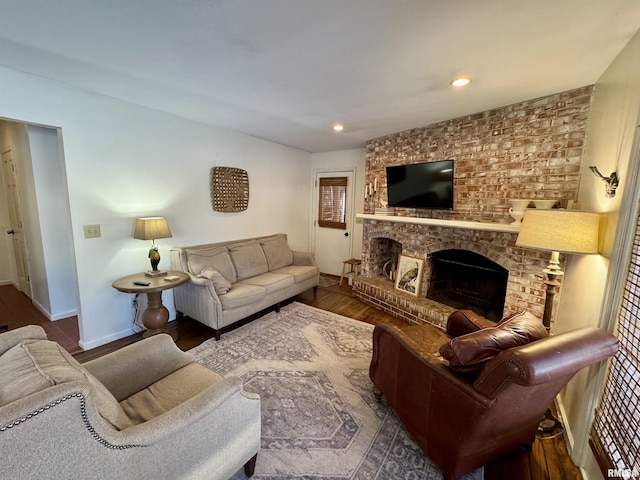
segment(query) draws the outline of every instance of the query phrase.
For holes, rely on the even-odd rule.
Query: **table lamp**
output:
[[[551,258],[547,268],[543,270],[546,275],[546,293],[543,320],[544,325],[549,331],[554,297],[560,284],[559,279],[564,273],[559,266],[559,253],[584,254],[598,254],[599,213],[560,209],[526,209],[520,231],[515,245],[551,252]]]
[[[152,269],[144,274],[150,277],[166,275],[167,271],[158,271],[158,266],[160,259],[158,248],[155,244],[155,239],[167,238],[171,238],[172,236],[165,217],[146,217],[136,219],[134,234],[134,238],[144,240],[152,240],[152,244],[148,256],[150,260]]]

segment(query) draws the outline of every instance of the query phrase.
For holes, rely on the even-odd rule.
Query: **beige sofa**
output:
[[[260,445],[260,399],[256,394],[243,392],[240,378],[221,376],[196,363],[191,355],[182,352],[167,334],[156,335],[81,365],[55,342],[49,341],[40,326],[26,326],[0,335],[0,478],[16,480],[85,479],[105,480],[174,479],[226,480],[244,466],[246,475],[252,475]]]
[[[278,310],[280,302],[311,288],[316,290],[319,280],[319,270],[311,253],[291,251],[285,233],[267,236],[188,247],[171,249],[171,269],[187,272],[190,276],[190,281],[173,289],[175,306],[179,316],[186,315],[214,329],[216,338],[220,338],[222,330],[240,320],[274,305]]]

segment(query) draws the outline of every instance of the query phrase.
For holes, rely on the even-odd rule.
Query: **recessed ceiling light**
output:
[[[451,85],[455,87],[462,87],[468,85],[471,81],[472,80],[468,77],[460,77],[451,81],[450,84]]]
[[[344,129],[344,125],[339,123],[337,123],[333,125],[333,130],[336,132],[342,132]]]

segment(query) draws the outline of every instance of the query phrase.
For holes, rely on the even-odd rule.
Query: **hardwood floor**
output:
[[[572,462],[568,455],[565,441],[560,428],[543,438],[536,438],[531,451],[519,450],[485,467],[485,480],[576,480],[582,478],[580,471]],[[64,326],[56,327],[60,321],[50,322],[35,309],[29,300],[12,287],[0,287],[0,324],[9,324],[10,329],[32,323],[43,325],[50,339],[66,343],[65,347],[81,362],[96,358],[140,340],[141,334],[133,335],[85,352],[78,349],[77,321],[74,329],[67,324],[74,323],[66,318]],[[386,323],[403,324],[402,321],[364,304],[351,296],[351,288],[345,282],[342,287],[336,286],[320,288],[315,295],[311,290],[297,296],[293,300],[371,324]],[[169,323],[169,331],[176,337],[176,343],[182,350],[186,351],[213,337],[213,331],[195,320],[184,318]],[[266,313],[262,312],[246,320],[249,321]],[[75,345],[66,346],[75,338]]]
[[[0,288],[0,325],[7,325],[10,330],[27,325],[40,325],[46,332],[48,337],[56,341],[64,348],[71,353],[76,353],[82,351],[78,345],[79,339],[79,333],[77,317],[75,316],[54,321],[50,321],[36,308],[28,297],[11,285],[2,285]]]

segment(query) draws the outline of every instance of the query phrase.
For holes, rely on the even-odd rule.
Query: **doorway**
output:
[[[355,173],[353,169],[336,171],[316,171],[314,176],[313,203],[313,242],[315,258],[321,273],[339,276],[342,268],[342,262],[351,258],[353,249],[354,197],[354,183]]]
[[[12,284],[24,293],[30,295],[32,304],[51,321],[76,316],[79,308],[68,191],[63,155],[62,140],[60,129],[29,124],[23,122],[0,119],[0,151],[3,163],[2,174],[3,200],[0,204],[0,219],[5,219],[2,233],[6,238],[0,253],[0,281],[4,284]],[[13,255],[20,255],[23,250],[24,261],[12,261]],[[28,292],[23,277],[28,281]],[[19,232],[13,225],[20,225]],[[16,246],[16,237],[21,240]]]

